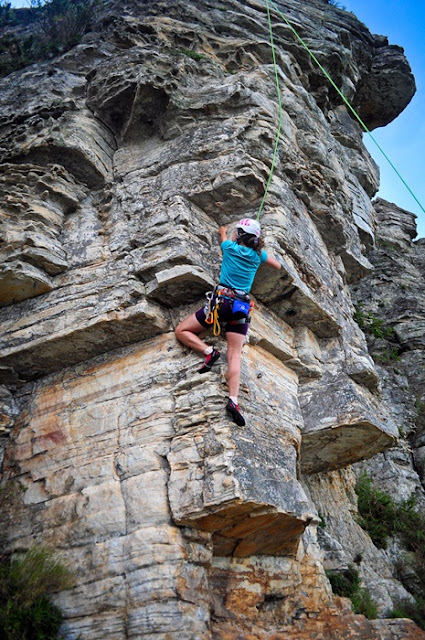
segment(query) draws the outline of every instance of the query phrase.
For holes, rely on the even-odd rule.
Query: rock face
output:
[[[416,235],[415,215],[379,198],[375,203],[378,221],[378,230],[376,247],[369,257],[375,266],[375,271],[353,289],[354,297],[366,312],[384,320],[391,331],[387,336],[368,336],[369,349],[379,364],[384,396],[396,422],[401,436],[400,447],[394,453],[393,461],[399,468],[397,475],[406,479],[396,487],[389,482],[383,484],[388,491],[402,499],[406,499],[415,492],[420,503],[424,504],[422,491],[418,488],[425,486],[424,444],[425,414],[425,297],[423,285],[425,270],[425,239],[413,240]]]
[[[347,602],[332,596],[317,535],[318,514],[333,477],[342,496],[354,473],[349,467],[393,447],[398,435],[396,416],[382,396],[382,385],[364,335],[355,321],[350,289],[374,269],[366,254],[372,248],[380,212],[369,202],[378,186],[378,171],[362,143],[361,130],[276,10],[272,14],[283,112],[282,133],[276,167],[261,221],[266,247],[283,265],[279,273],[260,268],[253,289],[256,307],[244,354],[241,400],[248,426],[240,431],[223,412],[226,391],[224,364],[206,377],[195,372],[200,358],[177,343],[172,330],[180,319],[203,304],[203,295],[217,281],[220,258],[217,227],[256,213],[269,175],[278,108],[265,4],[257,0],[216,2],[106,1],[82,43],[62,56],[3,78],[1,95],[0,148],[3,233],[0,299],[2,392],[3,482],[18,481],[26,490],[10,509],[5,546],[8,552],[42,542],[59,549],[75,571],[76,587],[56,596],[65,614],[64,634],[67,639],[174,638],[180,640],[247,638],[346,638],[407,639],[424,635],[411,621],[369,620],[351,613]],[[386,124],[404,108],[414,93],[414,80],[401,50],[368,31],[355,17],[320,0],[286,1],[281,8],[372,128]],[[410,305],[399,328],[400,339],[415,347],[412,359],[422,363],[421,322]],[[396,223],[399,242],[412,235],[412,225]],[[394,580],[384,590],[387,605],[400,585]],[[333,511],[348,512],[350,503],[343,496]],[[391,101],[384,98],[381,83],[391,88]]]
[[[318,529],[320,545],[324,553],[324,565],[327,570],[341,569],[357,562],[362,581],[369,589],[382,613],[391,608],[394,601],[411,597],[410,593],[417,593],[417,566],[410,566],[406,549],[400,548],[397,540],[393,540],[386,550],[376,548],[357,522],[356,498],[353,489],[357,476],[366,471],[376,486],[400,503],[413,497],[423,511],[425,478],[424,471],[424,433],[425,367],[423,341],[423,324],[425,316],[425,303],[423,291],[423,280],[425,260],[425,245],[423,240],[412,241],[416,234],[415,215],[379,198],[374,203],[378,223],[375,248],[367,255],[376,269],[352,288],[353,297],[363,318],[370,351],[376,361],[381,380],[382,396],[398,428],[400,437],[396,446],[368,460],[341,471],[308,477],[309,494],[326,524],[325,529]],[[371,322],[375,322],[375,333],[371,329]]]

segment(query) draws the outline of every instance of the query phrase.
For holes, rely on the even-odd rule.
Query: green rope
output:
[[[321,64],[305,42],[299,35],[295,29],[272,0],[271,4],[278,14],[282,17],[286,24],[309,54],[347,106],[373,141],[379,150],[390,165],[416,202],[425,214],[425,210],[421,203],[411,189],[395,166],[384,151],[350,103],[332,79],[327,71]],[[271,37],[274,63],[275,61],[274,45],[272,40],[271,21],[268,0],[266,0],[269,24],[269,29],[271,33]],[[257,217],[257,220],[262,210],[263,201]],[[266,189],[266,196],[271,177],[270,176]],[[279,105],[281,110],[280,97],[280,92],[278,86],[279,98]],[[273,163],[272,169],[275,167]],[[264,195],[263,202],[266,197]],[[279,133],[280,135],[280,126]],[[276,75],[277,78],[277,70]]]
[[[257,221],[261,214],[272,178],[275,166],[280,137],[283,113],[279,83],[278,68],[276,60],[274,41],[269,4],[268,0],[265,1],[267,12],[268,22],[272,52],[275,77],[279,108],[279,119],[273,154],[271,168],[269,176],[256,218]]]

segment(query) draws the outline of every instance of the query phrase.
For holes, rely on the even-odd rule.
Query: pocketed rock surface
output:
[[[226,415],[226,345],[222,338],[207,337],[223,354],[211,373],[199,375],[200,357],[176,342],[173,329],[184,316],[200,307],[218,279],[220,259],[218,227],[257,213],[270,172],[279,111],[265,4],[259,1],[105,1],[79,45],[60,56],[1,78],[0,161],[2,232],[0,279],[0,338],[2,478],[17,494],[3,510],[4,550],[8,552],[43,543],[59,550],[75,574],[75,587],[54,596],[64,613],[63,635],[68,640],[169,640],[338,639],[408,640],[425,636],[412,621],[386,618],[396,598],[409,595],[393,571],[391,557],[377,549],[356,522],[355,474],[361,465],[384,470],[376,476],[389,479],[381,460],[393,459],[392,478],[398,477],[396,461],[404,450],[403,496],[414,492],[423,500],[422,482],[404,446],[397,444],[401,417],[407,416],[415,434],[424,379],[407,380],[401,398],[393,371],[375,364],[365,335],[353,318],[359,289],[379,272],[374,253],[386,203],[371,205],[379,183],[378,169],[363,144],[361,129],[273,5],[271,11],[282,108],[282,129],[276,165],[261,219],[267,251],[282,263],[280,272],[261,265],[252,290],[255,308],[243,357],[240,403],[248,425],[241,430]],[[415,92],[415,81],[401,48],[368,31],[354,16],[321,0],[287,0],[277,5],[343,90],[370,129],[387,124],[403,110]],[[359,547],[363,549],[362,579],[378,602],[381,619],[369,620],[351,612],[349,601],[334,596],[324,570],[346,568]],[[394,289],[382,283],[387,306],[408,362],[423,363],[423,301],[406,303],[402,318]],[[405,286],[416,291],[423,268],[422,245],[413,245],[414,220],[397,214],[386,233],[408,247],[403,269],[416,265]],[[419,460],[424,444],[417,434],[416,449]],[[317,527],[325,513],[329,529]]]

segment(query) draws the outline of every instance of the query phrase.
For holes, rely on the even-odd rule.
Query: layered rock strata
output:
[[[217,229],[241,216],[255,216],[269,173],[278,109],[265,6],[258,0],[213,2],[106,2],[81,44],[62,56],[3,78],[0,161],[3,223],[0,311],[3,332],[0,347],[4,435],[9,434],[2,468],[4,483],[18,481],[25,488],[8,523],[6,548],[10,551],[43,542],[59,548],[76,573],[76,588],[56,597],[65,612],[66,638],[174,638],[305,637],[327,629],[331,637],[409,638],[420,631],[410,622],[361,622],[331,595],[316,537],[317,509],[302,483],[302,475],[340,469],[385,450],[396,442],[397,427],[382,398],[379,378],[363,333],[354,321],[349,287],[373,269],[365,254],[373,245],[377,217],[370,201],[378,185],[377,169],[363,145],[361,131],[276,11],[272,11],[283,111],[282,136],[276,168],[261,221],[268,251],[278,258],[283,269],[273,274],[261,267],[252,292],[257,304],[244,354],[241,400],[249,426],[241,432],[223,414],[226,392],[224,364],[206,377],[196,373],[199,358],[176,343],[172,329],[183,316],[202,305],[204,293],[217,281],[220,258]],[[393,120],[414,94],[414,81],[402,50],[371,34],[354,16],[318,0],[301,3],[289,0],[278,5],[329,69],[371,128]],[[383,100],[382,79],[391,89],[391,99]]]
[[[357,523],[357,501],[354,489],[356,477],[365,472],[373,479],[374,486],[400,503],[414,498],[418,509],[425,508],[424,479],[424,442],[425,356],[423,340],[423,325],[425,317],[425,303],[422,286],[424,273],[425,244],[423,239],[415,240],[416,234],[415,216],[391,203],[378,198],[374,203],[378,223],[375,248],[367,255],[375,268],[373,272],[353,287],[353,294],[370,349],[377,364],[382,386],[382,396],[398,428],[400,437],[396,446],[385,452],[345,470],[329,474],[319,474],[308,479],[309,493],[326,525],[319,529],[319,542],[324,554],[324,565],[327,570],[340,571],[351,565],[357,566],[364,584],[367,585],[382,613],[392,609],[399,600],[413,600],[412,595],[420,595],[418,575],[419,568],[409,556],[409,552],[397,537],[390,540],[386,549],[378,549]]]

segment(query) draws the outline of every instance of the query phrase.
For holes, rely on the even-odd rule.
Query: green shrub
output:
[[[371,480],[366,473],[363,473],[357,481],[355,489],[358,497],[359,522],[360,526],[367,531],[375,545],[379,548],[387,548],[388,538],[396,533],[395,524],[398,508],[392,497],[380,490],[374,488]]]
[[[394,617],[410,617],[420,626],[424,625],[425,617],[425,513],[418,511],[415,496],[399,503],[386,493],[374,487],[371,480],[365,472],[359,478],[356,485],[356,492],[358,496],[359,523],[369,534],[375,545],[381,548],[386,548],[389,536],[396,536],[407,552],[399,560],[400,568],[407,567],[414,571],[415,581],[409,584],[407,579],[403,578],[404,571],[400,571],[400,578],[406,588],[413,593],[417,603],[413,604],[408,601],[404,601],[396,607]]]
[[[400,360],[400,349],[397,347],[392,347],[387,349],[382,353],[373,355],[374,359],[379,362],[386,363],[393,361],[397,361]]]
[[[188,56],[189,57],[197,61],[206,60],[209,58],[205,55],[188,49],[179,49],[175,51],[175,53]]]
[[[327,0],[328,4],[329,4],[337,8],[344,10],[346,10],[346,7],[339,2],[339,0]]]
[[[376,618],[378,614],[378,610],[376,605],[373,601],[368,590],[361,586],[361,580],[359,576],[358,570],[353,567],[353,565],[349,565],[347,569],[341,572],[327,572],[327,576],[331,584],[333,592],[337,595],[351,599],[353,611],[358,614],[361,614],[370,619]]]
[[[325,518],[321,512],[318,512],[318,516],[319,520],[318,527],[324,529],[326,528],[326,522]]]
[[[425,599],[418,597],[415,602],[405,599],[396,601],[394,609],[391,613],[391,617],[398,618],[411,618],[417,625],[423,629],[425,629]]]
[[[417,410],[419,415],[425,415],[425,402],[421,401],[418,399],[416,399],[415,404],[415,406]]]
[[[54,640],[57,636],[62,620],[61,611],[47,598],[50,592],[71,588],[72,584],[72,578],[68,569],[64,567],[56,555],[49,549],[42,547],[33,547],[25,553],[9,559],[4,556],[0,565],[0,637],[4,640]]]
[[[95,7],[100,4],[98,0],[51,0],[44,3],[38,3],[40,11],[38,23],[39,32],[39,36],[36,43],[39,55],[43,56],[55,55],[69,49],[79,43],[93,15]]]
[[[86,31],[95,12],[103,0],[31,0],[31,9],[14,10],[13,16],[7,4],[0,8],[0,20],[5,24],[12,19],[19,22],[20,12],[26,12],[28,23],[32,25],[32,34],[24,36],[7,33],[0,39],[0,76],[4,76],[35,62],[53,57],[68,50],[78,44]]]
[[[376,244],[378,248],[389,249],[392,251],[400,252],[401,247],[398,244],[382,238],[378,238],[376,241]]]
[[[376,604],[373,600],[368,589],[364,588],[360,588],[351,598],[353,610],[355,613],[363,615],[369,619],[374,619],[378,617],[378,608]]]
[[[353,318],[362,330],[372,335],[377,338],[382,338],[386,339],[394,337],[395,333],[394,329],[386,325],[383,320],[379,318],[369,311],[364,311],[363,306],[360,302],[355,308],[355,312]]]
[[[15,14],[14,10],[11,7],[11,3],[6,1],[0,1],[0,28],[8,25],[12,25],[16,23]]]
[[[347,569],[341,572],[328,572],[327,576],[331,584],[334,593],[340,596],[351,598],[353,594],[359,590],[361,582],[358,571],[351,565]]]
[[[389,536],[397,535],[407,550],[414,553],[418,567],[425,570],[425,514],[416,510],[416,497],[412,496],[406,500],[398,503],[389,495],[373,486],[371,478],[364,472],[359,478],[355,488],[358,498],[358,508],[360,515],[359,523],[369,534],[376,546],[386,548]],[[425,574],[423,580],[425,588]]]
[[[61,623],[63,618],[60,610],[55,606],[45,597],[43,596],[34,599],[33,603],[25,607],[10,601],[0,610],[0,626],[1,638],[5,640],[54,640],[57,638]]]

